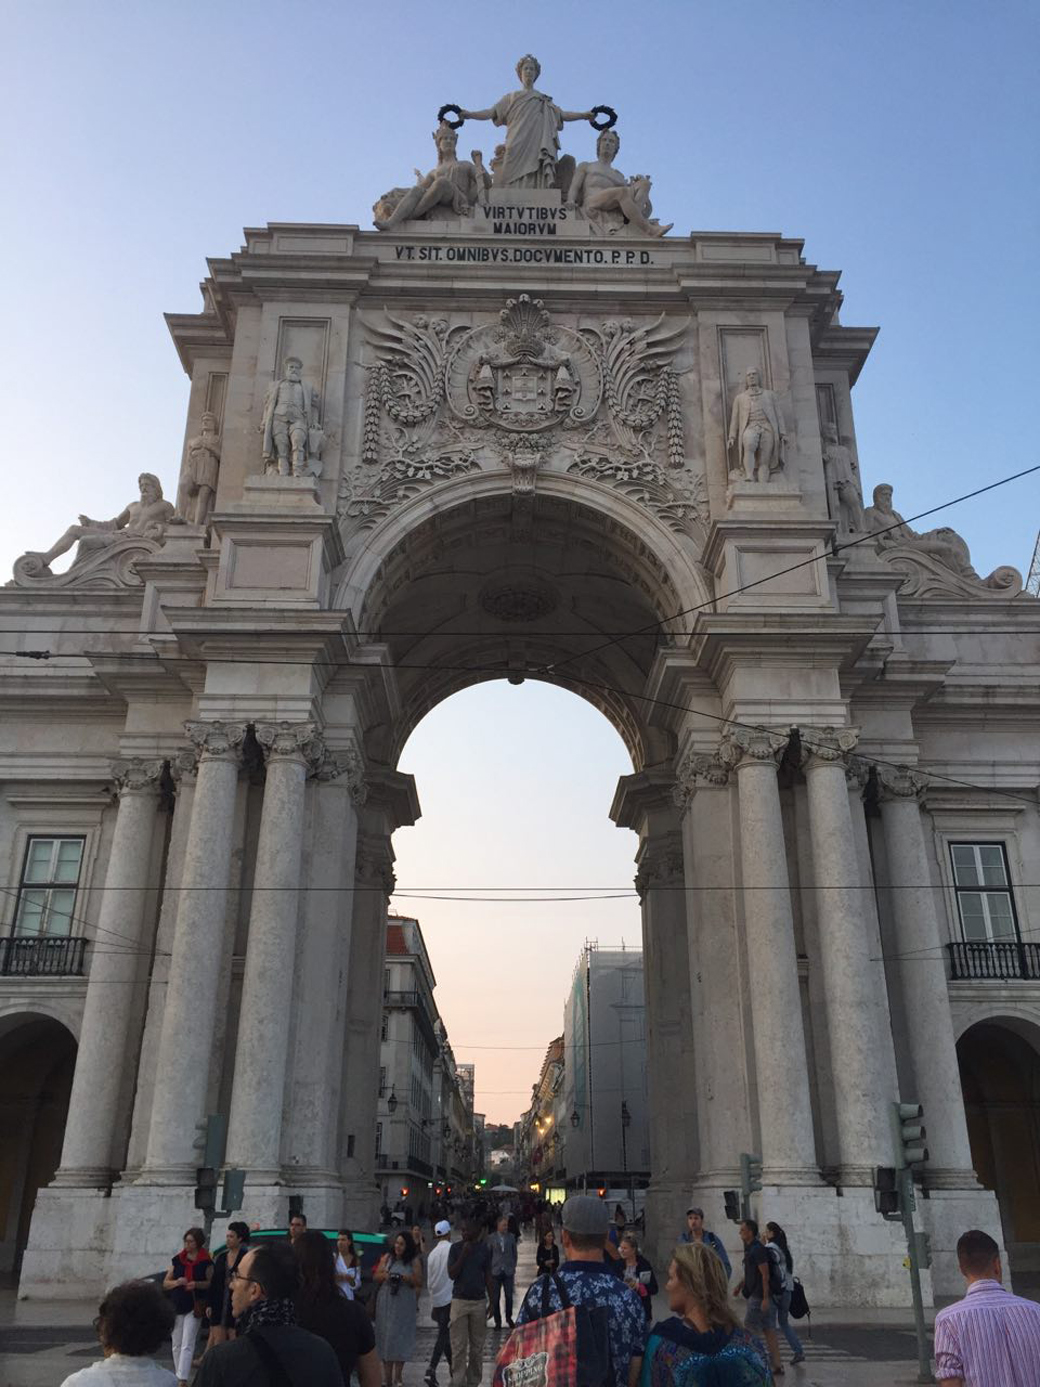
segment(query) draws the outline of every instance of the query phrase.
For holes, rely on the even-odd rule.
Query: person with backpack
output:
[[[734,1288],[733,1297],[743,1296],[746,1301],[745,1329],[764,1338],[768,1349],[771,1367],[774,1375],[783,1375],[784,1369],[780,1360],[777,1335],[777,1311],[783,1291],[783,1281],[778,1263],[768,1252],[760,1239],[758,1222],[749,1218],[740,1222],[739,1233],[744,1246],[742,1281]]]
[[[784,1287],[777,1310],[779,1328],[793,1352],[792,1366],[805,1361],[804,1348],[790,1322],[789,1315],[795,1285],[793,1274],[793,1259],[783,1227],[771,1221],[766,1223],[766,1246],[771,1256],[779,1259],[784,1280]]]
[[[609,1209],[598,1197],[576,1194],[564,1203],[562,1215],[562,1240],[565,1258],[557,1273],[549,1272],[537,1278],[529,1288],[517,1317],[518,1334],[522,1334],[522,1326],[564,1312],[572,1306],[576,1309],[579,1352],[578,1387],[637,1387],[647,1335],[646,1321],[639,1297],[603,1262],[603,1250],[610,1223]]]

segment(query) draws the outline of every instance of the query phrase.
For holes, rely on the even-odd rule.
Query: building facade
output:
[[[428,1210],[433,1199],[471,1178],[473,1131],[473,1114],[468,1090],[460,1082],[444,1024],[437,1011],[434,993],[436,982],[418,920],[393,916],[387,921],[379,1079],[379,1106],[375,1132],[377,1173],[382,1202],[393,1208],[399,1201],[417,1211]]]
[[[226,1163],[246,1170],[248,1217],[279,1225],[295,1192],[318,1223],[370,1227],[380,1193],[375,1151],[386,916],[396,830],[420,815],[415,783],[396,768],[402,746],[429,708],[484,678],[547,679],[590,701],[616,726],[633,759],[609,812],[636,835],[646,1001],[651,1240],[665,1248],[693,1194],[716,1222],[743,1151],[762,1154],[764,1215],[799,1228],[800,1269],[821,1303],[902,1302],[904,1247],[873,1210],[871,1168],[892,1161],[888,1107],[897,1096],[924,1103],[930,1148],[917,1215],[935,1249],[928,1294],[957,1294],[955,1238],[967,1226],[989,1228],[1022,1274],[1038,1268],[1040,928],[1040,687],[1035,605],[1010,567],[980,576],[954,530],[917,531],[895,511],[880,459],[858,456],[851,394],[876,332],[841,322],[838,274],[813,264],[801,240],[774,234],[660,233],[640,181],[613,183],[589,163],[570,202],[551,152],[528,171],[517,126],[490,189],[482,166],[454,161],[455,134],[445,125],[430,180],[379,199],[376,228],[281,223],[247,230],[241,249],[209,260],[200,310],[167,318],[190,388],[174,515],[149,473],[120,517],[71,527],[56,501],[52,549],[22,555],[0,600],[0,868],[6,905],[0,984],[3,1252],[26,1294],[88,1294],[117,1276],[158,1269],[193,1213],[197,1125],[213,1112],[228,1117]],[[591,155],[592,135],[571,125],[575,155]]]
[[[570,1187],[626,1191],[630,1217],[635,1217],[635,1190],[646,1188],[651,1171],[643,962],[640,950],[604,948],[586,943],[576,964],[564,1010],[563,1071],[559,1105],[565,1143],[566,1184]]]

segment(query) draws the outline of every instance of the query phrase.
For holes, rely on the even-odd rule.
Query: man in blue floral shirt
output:
[[[565,1259],[557,1272],[573,1305],[600,1306],[607,1310],[610,1355],[615,1387],[637,1387],[647,1333],[645,1317],[640,1299],[604,1262],[603,1253],[609,1225],[609,1211],[602,1201],[593,1196],[579,1195],[566,1200],[562,1213],[562,1237]],[[540,1277],[529,1287],[516,1322],[520,1325],[542,1318],[545,1277]],[[563,1307],[557,1284],[550,1284],[549,1313],[559,1312]]]

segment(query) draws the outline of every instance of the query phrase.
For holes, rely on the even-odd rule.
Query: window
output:
[[[384,1010],[381,1020],[381,1040],[385,1042],[388,1038],[389,1022],[388,1013]]]
[[[1004,846],[1000,843],[951,843],[950,848],[957,901],[963,938],[969,942],[1017,941],[1018,936],[1017,921],[1015,913]]]
[[[14,935],[32,935],[67,936],[73,933],[72,927],[76,894],[83,857],[84,841],[83,837],[34,837],[29,837],[16,908]]]
[[[382,1122],[377,1122],[375,1133],[375,1155],[378,1160],[382,1153],[382,1148],[383,1126]]]
[[[387,1092],[386,1077],[387,1071],[385,1066],[380,1066],[379,1086],[378,1095],[381,1098],[385,1096]]]

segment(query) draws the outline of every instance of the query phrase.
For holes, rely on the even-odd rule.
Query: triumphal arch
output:
[[[841,322],[839,279],[783,234],[688,232],[654,216],[649,176],[625,174],[624,125],[607,106],[566,110],[540,91],[538,63],[522,59],[516,89],[488,109],[442,108],[427,174],[377,197],[373,227],[281,223],[247,230],[240,250],[208,261],[200,311],[167,318],[191,391],[178,476],[174,440],[119,517],[81,521],[20,560],[2,598],[4,627],[24,631],[0,665],[0,865],[17,908],[0,992],[0,1044],[27,1025],[57,1027],[78,1045],[66,1119],[52,1162],[19,1167],[41,1185],[24,1210],[23,1292],[65,1295],[162,1264],[193,1215],[197,1124],[210,1112],[228,1116],[225,1162],[246,1171],[249,1219],[284,1224],[289,1194],[304,1194],[312,1224],[372,1226],[383,937],[396,829],[420,815],[416,786],[396,765],[409,732],[436,703],[476,681],[546,679],[591,701],[620,732],[633,761],[606,813],[635,836],[648,985],[652,1167],[649,1237],[661,1256],[692,1198],[717,1228],[743,1152],[762,1154],[761,1214],[797,1230],[800,1274],[818,1302],[905,1303],[904,1243],[874,1211],[871,1167],[892,1164],[889,1106],[898,1095],[925,1104],[929,1152],[917,1217],[932,1238],[934,1293],[958,1291],[952,1247],[964,1227],[986,1226],[1027,1263],[1040,1239],[1028,1201],[1008,1194],[982,1062],[964,1105],[965,1037],[981,1024],[1006,1035],[1021,1068],[1037,1062],[1040,974],[1029,940],[1029,882],[1040,880],[1036,646],[1036,609],[1013,568],[981,576],[954,530],[917,531],[894,510],[888,461],[858,456],[851,394],[876,332]],[[24,862],[44,862],[42,843],[76,841],[75,906],[65,905],[62,986],[39,974],[48,928]],[[501,144],[460,158],[490,127]]]

